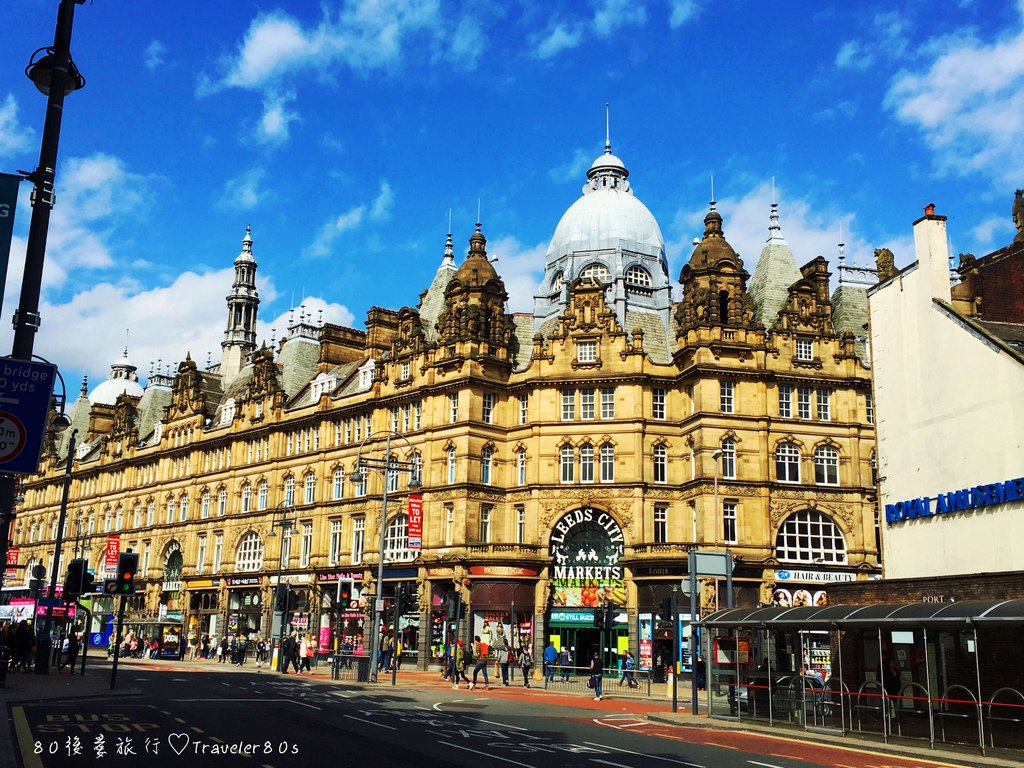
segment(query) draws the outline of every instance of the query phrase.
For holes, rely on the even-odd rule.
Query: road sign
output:
[[[60,598],[40,598],[38,601],[38,605],[42,607],[55,607],[63,605],[64,600]]]
[[[51,364],[32,362],[0,357],[0,472],[30,474],[37,471],[57,368]]]

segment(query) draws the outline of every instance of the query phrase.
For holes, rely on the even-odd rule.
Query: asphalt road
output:
[[[65,766],[190,766],[266,766],[274,768],[333,766],[499,767],[548,768],[805,768],[816,765],[849,768],[930,766],[934,763],[746,734],[654,724],[641,715],[592,708],[589,699],[545,696],[510,690],[458,690],[436,686],[366,688],[273,673],[136,669],[126,665],[119,673],[119,683],[143,690],[141,697],[19,704],[13,708],[15,734],[25,768]]]

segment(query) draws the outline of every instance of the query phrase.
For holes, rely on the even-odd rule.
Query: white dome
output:
[[[122,393],[126,393],[132,396],[141,397],[144,391],[137,381],[127,378],[106,379],[90,392],[88,397],[91,404],[102,404],[113,405]]]
[[[656,257],[665,262],[664,240],[657,221],[645,205],[630,192],[622,188],[600,187],[589,190],[569,208],[558,223],[547,253],[547,264],[574,252],[619,248]]]

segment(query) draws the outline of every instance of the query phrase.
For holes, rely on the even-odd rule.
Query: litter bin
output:
[[[0,648],[0,687],[5,687],[6,680],[12,656],[11,650],[8,647],[4,646]]]

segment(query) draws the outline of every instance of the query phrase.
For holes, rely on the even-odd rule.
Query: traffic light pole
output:
[[[399,621],[400,613],[403,607],[403,602],[402,596],[405,592],[397,592],[394,604],[393,634],[392,643],[392,685],[397,686],[397,671],[399,660],[398,656],[399,630]]]
[[[672,612],[674,656],[673,661],[672,712],[678,712],[678,696],[679,680],[682,670],[680,662],[681,656],[681,644],[677,595],[677,585],[672,585]]]
[[[113,659],[112,664],[110,690],[115,690],[116,686],[116,680],[121,643],[121,638],[125,608],[126,596],[121,594],[118,609]]]

